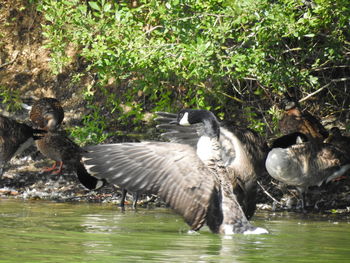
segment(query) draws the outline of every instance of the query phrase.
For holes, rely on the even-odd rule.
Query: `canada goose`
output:
[[[36,145],[40,152],[45,156],[55,161],[54,165],[50,168],[45,169],[45,171],[55,171],[51,174],[60,174],[62,171],[63,163],[67,164],[76,170],[78,178],[82,185],[91,190],[100,188],[104,185],[105,181],[103,180],[99,180],[89,174],[80,162],[81,154],[85,151],[77,145],[61,132],[54,130],[53,126],[56,126],[56,121],[51,121],[56,117],[51,113],[45,113],[44,118],[47,125],[44,129],[48,132],[40,139],[36,141]],[[57,165],[59,166],[57,169]]]
[[[16,121],[6,117],[0,115],[0,177],[3,172],[3,166],[14,156],[20,153],[25,149],[31,145],[33,141],[39,139],[45,131],[33,128],[27,125]]]
[[[86,147],[87,153],[83,153],[83,161],[86,167],[91,174],[132,191],[152,193],[159,196],[177,212],[182,215],[193,231],[198,231],[206,222],[212,232],[225,234],[242,233],[268,233],[265,229],[253,227],[245,216],[235,196],[232,192],[231,182],[228,177],[226,169],[220,156],[218,140],[220,133],[219,123],[214,115],[210,111],[202,110],[181,110],[176,121],[180,125],[191,125],[199,122],[203,123],[203,132],[198,140],[197,151],[189,145],[165,142],[151,142],[106,144]]]
[[[60,103],[57,99],[53,98],[44,97],[35,102],[30,112],[30,118],[33,124],[38,127],[43,128],[47,127],[48,123],[44,116],[47,113],[51,113],[52,117],[50,120],[52,122],[50,125],[51,129],[55,130],[59,127],[62,122],[64,118],[64,111]]]
[[[299,104],[295,98],[289,96],[286,92],[285,97],[282,101],[282,107],[284,111],[283,117],[279,122],[280,131],[285,135],[290,134],[294,132],[300,132],[306,135],[309,139],[313,139],[322,141],[328,137],[328,132],[316,118],[306,111],[302,112]]]
[[[257,183],[257,176],[266,172],[265,167],[265,161],[267,154],[267,143],[257,133],[249,129],[230,125],[224,125],[220,123],[219,150],[222,159],[228,172],[228,176],[232,182],[234,192],[247,218],[250,219],[254,214],[256,207]],[[161,137],[171,142],[188,144],[196,150],[198,141],[204,127],[202,123],[189,126],[180,126],[176,124],[177,114],[165,112],[157,112],[158,116],[155,120],[160,123],[157,128],[167,131],[161,134]]]
[[[317,143],[313,141],[306,141],[308,142],[297,143],[286,148],[273,148],[269,153],[266,160],[266,168],[269,174],[275,179],[286,184],[297,188],[301,196],[301,206],[304,211],[305,205],[305,193],[310,186],[320,186],[324,181],[327,182],[344,174],[350,169],[350,161],[348,156],[342,151],[333,145],[324,143]]]

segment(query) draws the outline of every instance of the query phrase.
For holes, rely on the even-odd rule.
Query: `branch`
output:
[[[4,67],[13,63],[15,63],[13,62],[17,59],[19,52],[20,51],[15,51],[13,57],[13,59],[12,60],[1,65],[0,64],[0,69]]]
[[[266,191],[268,190],[265,190],[265,189],[259,181],[257,181],[258,184],[267,196],[271,198],[272,200],[280,205],[282,205],[282,203],[275,199],[271,194]]]
[[[299,100],[299,102],[302,102],[307,100],[311,97],[315,95],[320,92],[326,88],[331,84],[335,82],[342,82],[350,80],[350,77],[346,78],[347,77],[343,77],[345,78],[333,79],[327,84],[317,90],[316,91],[309,94],[305,97]]]
[[[330,85],[332,82],[331,82],[327,84],[317,90],[316,91],[309,94],[305,97],[299,100],[299,102],[302,102],[307,100],[313,96],[320,92]]]

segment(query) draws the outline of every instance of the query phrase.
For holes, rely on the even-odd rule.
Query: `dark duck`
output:
[[[329,136],[325,141],[326,142],[336,146],[337,147],[345,152],[349,157],[350,159],[350,136],[343,135],[341,131],[338,127],[333,127],[330,129]]]
[[[87,153],[83,153],[85,166],[91,174],[134,192],[157,194],[172,208],[183,217],[192,230],[197,231],[206,223],[212,232],[224,234],[244,233],[250,234],[268,233],[265,229],[254,227],[247,219],[232,190],[232,184],[220,154],[220,146],[219,142],[220,132],[220,127],[216,118],[210,111],[202,110],[193,110],[187,109],[180,112],[177,119],[177,125],[188,126],[198,123],[203,123],[202,133],[199,137],[196,149],[186,144],[163,142],[150,142],[130,143],[108,144],[86,147]]]
[[[39,129],[35,129],[23,123],[20,123],[14,120],[1,115],[0,116],[0,177],[2,174],[4,165],[11,160],[11,158],[20,153],[29,146],[33,144],[34,140],[37,140],[41,138],[46,131]]]

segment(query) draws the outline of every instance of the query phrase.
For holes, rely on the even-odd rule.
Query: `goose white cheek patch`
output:
[[[190,126],[190,124],[188,120],[188,112],[186,112],[183,116],[179,122],[180,125],[185,126]]]

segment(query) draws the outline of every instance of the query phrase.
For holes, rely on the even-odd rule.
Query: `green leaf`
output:
[[[95,2],[89,2],[90,7],[98,11],[101,11],[101,9],[99,5]]]
[[[111,9],[112,5],[110,3],[106,3],[108,4],[105,4],[103,9],[105,13],[106,12],[109,12]]]
[[[312,33],[304,35],[306,37],[311,38],[315,37],[315,34]]]

